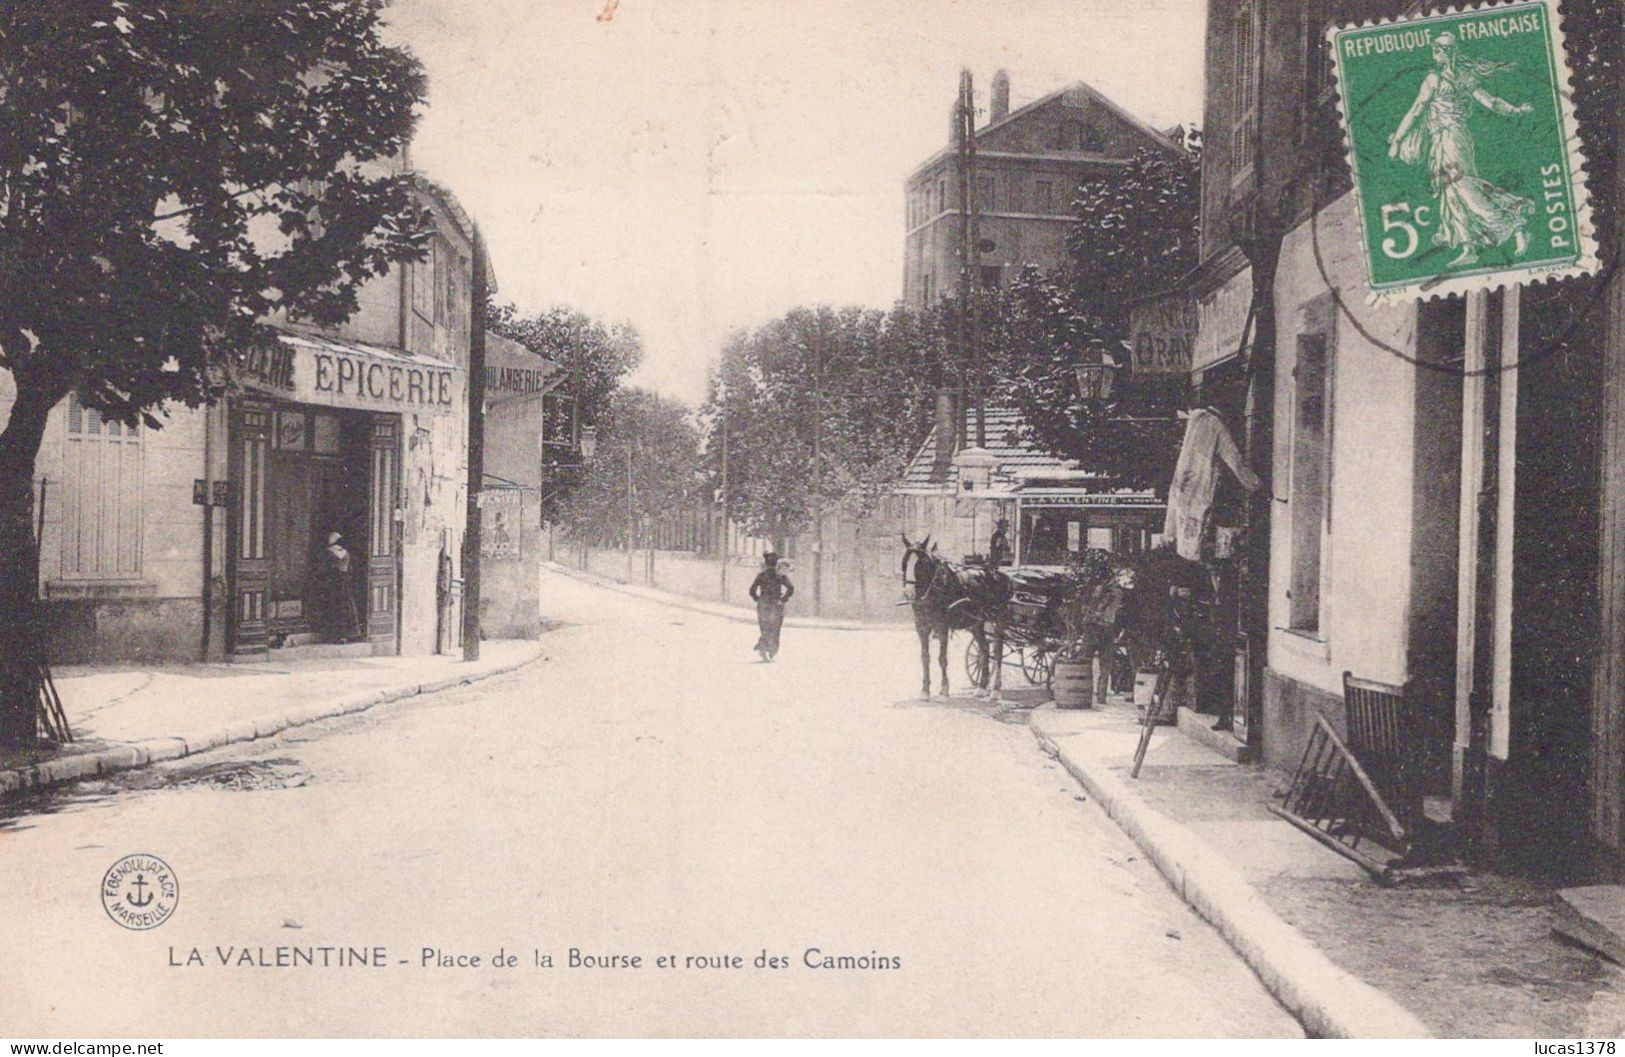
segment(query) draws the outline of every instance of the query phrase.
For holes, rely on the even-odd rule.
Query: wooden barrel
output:
[[[1056,662],[1052,686],[1054,699],[1058,709],[1087,709],[1093,706],[1093,679],[1092,664],[1088,662]]]

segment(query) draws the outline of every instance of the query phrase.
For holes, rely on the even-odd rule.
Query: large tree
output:
[[[1060,275],[1070,284],[1080,305],[1111,323],[1125,324],[1133,302],[1170,287],[1197,263],[1200,202],[1200,150],[1194,146],[1177,154],[1147,149],[1138,152],[1130,162],[1110,176],[1082,183],[1072,204],[1073,218],[1066,235],[1067,261]],[[1193,145],[1200,139],[1194,132],[1188,138]]]
[[[1182,390],[1164,381],[1124,378],[1109,402],[1081,401],[1075,371],[1080,364],[1111,359],[1121,363],[1128,357],[1119,326],[1085,308],[1064,281],[1029,267],[989,306],[986,332],[989,349],[1000,373],[994,389],[1020,412],[1026,424],[1026,440],[1039,448],[1078,461],[1083,468],[1100,473],[1108,486],[1163,489],[1171,476],[1180,436],[1174,411]]]
[[[1165,488],[1177,454],[1179,432],[1174,412],[1186,398],[1182,376],[1138,376],[1122,371],[1114,400],[1104,404],[1079,402],[1074,368],[1107,357],[1126,367],[1130,316],[1135,301],[1170,289],[1197,263],[1199,206],[1199,150],[1182,152],[1142,151],[1117,173],[1081,184],[1072,205],[1075,218],[1067,232],[1065,265],[1049,276],[1027,269],[1007,289],[987,299],[983,311],[990,355],[1001,377],[995,385],[1024,413],[1032,442],[1105,474],[1113,483],[1125,486]]]
[[[575,539],[602,546],[626,544],[629,532],[635,545],[644,542],[643,526],[675,510],[683,509],[701,490],[699,459],[700,433],[689,421],[690,409],[681,403],[635,387],[616,390],[597,418],[598,443],[581,485],[563,498],[559,519]]]
[[[931,388],[942,378],[942,347],[935,329],[918,315],[901,308],[891,310],[822,307],[794,310],[760,327],[732,335],[714,372],[705,411],[708,424],[707,456],[711,471],[720,482],[724,428],[729,452],[727,490],[731,512],[749,531],[778,542],[807,528],[818,515],[842,505],[861,520],[896,483],[928,417]]]
[[[31,529],[32,477],[48,414],[70,392],[111,419],[161,429],[166,402],[197,406],[222,395],[234,362],[276,339],[265,320],[280,312],[328,325],[354,313],[359,285],[395,260],[422,254],[423,231],[408,179],[383,164],[407,144],[426,85],[411,53],[383,42],[379,32],[384,0],[74,0],[58,3],[4,0],[0,4],[0,368],[9,373],[15,396],[0,442],[0,745],[32,740],[38,647],[36,592],[38,557]]]
[[[491,305],[487,321],[491,329],[557,364],[567,374],[559,392],[565,400],[574,399],[580,426],[595,426],[608,421],[614,400],[625,379],[642,361],[642,340],[636,329],[627,323],[607,324],[565,306],[556,306],[525,316],[512,304]],[[547,457],[552,467],[543,505],[543,517],[553,519],[567,508],[570,494],[584,481],[584,474],[572,466],[573,458],[565,449],[549,446]],[[549,441],[565,441],[569,423],[562,416],[568,405],[560,400],[549,404],[561,414],[545,423]]]

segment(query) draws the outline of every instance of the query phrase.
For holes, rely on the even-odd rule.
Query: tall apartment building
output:
[[[1173,152],[1183,149],[1177,138],[1150,128],[1091,87],[1078,81],[1011,111],[1009,77],[1002,69],[993,78],[988,122],[974,132],[976,159],[974,198],[981,246],[979,282],[999,286],[1028,263],[1046,270],[1059,266],[1065,254],[1064,238],[1075,190],[1084,181],[1110,176],[1138,152],[1147,148]],[[906,181],[907,225],[903,300],[917,309],[957,289],[964,217],[961,207],[959,165],[951,122],[949,143],[914,170]]]

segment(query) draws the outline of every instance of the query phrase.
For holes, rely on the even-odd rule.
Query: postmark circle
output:
[[[101,886],[101,897],[104,908],[111,919],[122,927],[134,930],[148,930],[163,924],[173,913],[178,902],[178,881],[172,869],[161,858],[145,853],[135,853],[120,858],[106,871]]]

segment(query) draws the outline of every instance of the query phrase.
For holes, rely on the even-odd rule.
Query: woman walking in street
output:
[[[777,653],[786,604],[793,595],[795,589],[789,578],[778,571],[778,555],[772,551],[763,555],[764,567],[749,587],[749,595],[757,606],[760,635],[755,648],[763,662],[771,661]]]

